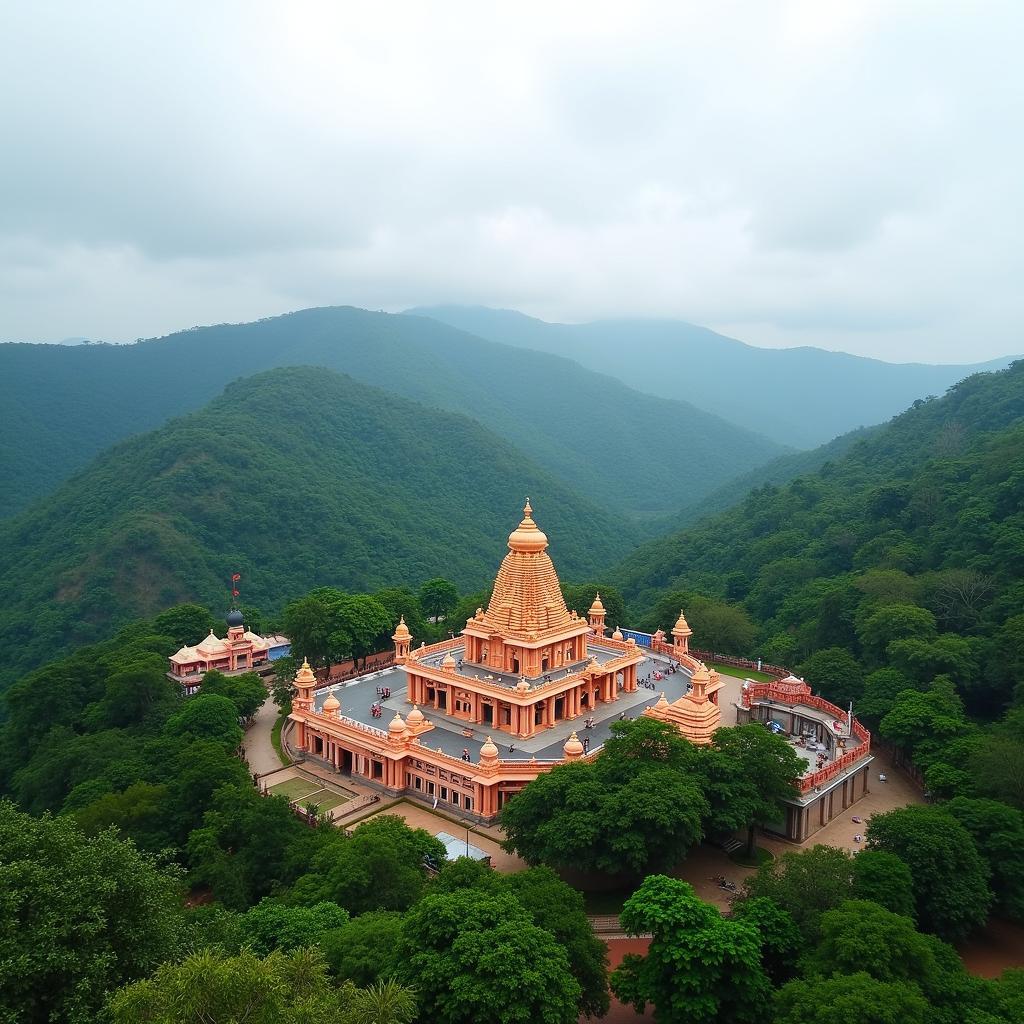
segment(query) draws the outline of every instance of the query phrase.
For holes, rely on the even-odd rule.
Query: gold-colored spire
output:
[[[548,545],[547,537],[537,526],[532,517],[532,507],[528,497],[524,509],[524,517],[517,528],[509,536],[508,545],[511,550],[526,553],[539,553],[545,550]]]

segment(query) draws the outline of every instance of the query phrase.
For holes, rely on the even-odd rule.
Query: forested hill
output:
[[[659,395],[679,397],[786,445],[809,449],[858,427],[881,423],[919,399],[944,392],[952,384],[975,372],[1005,368],[1011,357],[983,364],[957,365],[897,364],[809,347],[762,349],[684,321],[628,319],[579,324],[552,324],[511,311],[479,307],[439,306],[410,310],[495,341],[563,355],[616,376],[631,386]]]
[[[872,629],[887,630],[892,616],[871,626],[870,615],[881,606],[911,607],[895,616],[902,624],[896,638],[920,642],[913,652],[923,682],[940,672],[952,675],[967,697],[992,710],[1009,698],[1016,674],[1024,672],[1024,380],[1024,360],[999,373],[975,375],[952,388],[944,397],[919,403],[817,471],[778,488],[769,485],[751,493],[739,506],[673,535],[646,544],[627,558],[615,577],[635,609],[651,608],[670,591],[699,590],[737,600],[763,625],[763,653],[795,665],[820,648],[841,647],[859,658],[887,651],[885,640],[871,637]]]
[[[6,680],[68,648],[110,635],[114,626],[191,598],[221,608],[228,601],[225,582],[232,570],[242,573],[245,602],[269,611],[321,584],[363,590],[443,575],[468,588],[488,585],[505,551],[505,538],[519,520],[525,495],[531,495],[563,578],[576,578],[621,559],[635,540],[629,524],[579,495],[471,419],[430,409],[323,369],[292,368],[254,376],[233,384],[205,409],[112,448],[50,497],[0,527],[0,640],[5,652],[2,678]]]
[[[129,346],[0,345],[0,514],[10,514],[50,490],[110,444],[204,405],[232,380],[276,366],[323,365],[411,399],[474,417],[574,488],[606,505],[645,517],[671,512],[781,452],[781,446],[673,397],[656,398],[562,358],[483,341],[431,319],[375,313],[352,308],[309,309],[255,323],[200,328]],[[661,468],[651,483],[651,461]]]

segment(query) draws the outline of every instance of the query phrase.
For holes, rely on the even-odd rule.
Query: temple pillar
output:
[[[545,711],[546,725],[550,727],[555,725],[555,713],[556,709],[555,705],[556,699],[553,695],[547,699],[545,703],[546,705]]]

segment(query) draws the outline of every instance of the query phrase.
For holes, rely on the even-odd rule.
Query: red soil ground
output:
[[[622,939],[612,938],[604,940],[608,948],[610,969],[617,967],[621,962],[624,955],[628,953],[645,954],[650,940],[629,938]],[[608,1015],[601,1019],[604,1024],[635,1024],[640,1021],[654,1021],[653,1008],[648,1006],[646,1014],[638,1015],[631,1007],[621,1004],[613,997]],[[584,1024],[588,1018],[580,1016],[580,1023]]]
[[[980,977],[995,978],[1008,968],[1024,968],[1024,926],[993,919],[985,929],[957,948],[968,971]]]

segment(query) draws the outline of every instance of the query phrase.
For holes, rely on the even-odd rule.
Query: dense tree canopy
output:
[[[87,839],[69,818],[33,817],[19,812],[9,801],[0,801],[0,962],[4,967],[0,984],[0,1017],[29,1024],[60,1020],[73,1024],[92,1024],[109,989],[143,977],[179,951],[182,942],[181,873],[159,866],[109,831]]]
[[[543,773],[503,809],[501,820],[510,846],[530,863],[546,863],[614,873],[640,873],[649,868],[668,866],[678,861],[689,847],[700,840],[709,806],[700,781],[684,769],[697,764],[698,752],[672,726],[647,718],[614,724],[612,736],[598,759],[565,764]]]
[[[922,928],[950,941],[963,938],[985,921],[992,898],[988,885],[989,872],[970,833],[957,819],[940,807],[911,806],[873,816],[867,831],[868,849],[880,849],[896,854],[908,865],[913,881],[918,923]]]
[[[645,956],[627,955],[611,976],[611,986],[617,997],[642,1013],[647,1003],[654,1004],[657,1020],[670,1024],[748,1024],[761,1020],[772,988],[761,964],[761,939],[759,930],[747,921],[724,919],[717,910],[698,899],[689,883],[652,874],[625,903],[621,923],[631,935],[652,934],[650,946]]]
[[[403,978],[415,988],[423,1018],[442,1024],[476,1024],[484,1019],[499,1024],[575,1024],[582,990],[572,973],[567,953],[550,932],[534,924],[529,913],[512,894],[458,888],[449,892],[429,893],[406,914],[400,948]]]

